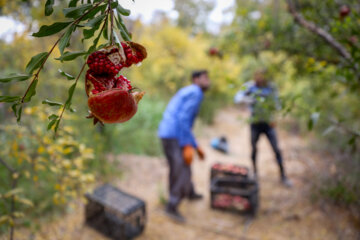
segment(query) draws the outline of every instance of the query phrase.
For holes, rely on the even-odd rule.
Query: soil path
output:
[[[260,186],[260,207],[257,217],[253,219],[243,216],[210,209],[209,204],[209,173],[211,165],[216,162],[233,163],[246,165],[250,167],[250,160],[249,127],[238,118],[244,115],[234,109],[226,109],[218,114],[215,124],[209,127],[197,128],[197,135],[201,136],[198,141],[208,155],[205,162],[196,160],[193,165],[193,178],[197,191],[204,194],[205,198],[197,202],[184,201],[181,205],[180,210],[187,219],[187,224],[178,224],[168,219],[164,214],[160,199],[167,194],[167,166],[164,158],[128,155],[122,155],[116,157],[125,173],[123,178],[113,184],[118,187],[145,200],[147,204],[148,219],[145,232],[137,239],[142,240],[192,240],[271,239],[279,240],[284,239],[355,239],[356,232],[352,227],[346,215],[339,210],[313,204],[309,195],[311,185],[307,177],[306,171],[313,169],[319,159],[308,151],[306,144],[300,137],[279,130],[280,147],[283,151],[287,172],[294,185],[292,189],[283,188],[279,182],[279,176],[273,153],[265,137],[260,138],[258,163]],[[106,239],[95,231],[83,225],[83,207],[81,203],[73,212],[42,230],[32,239],[74,239],[79,240]],[[209,145],[210,139],[224,135],[228,138],[231,154],[225,155],[213,150]]]

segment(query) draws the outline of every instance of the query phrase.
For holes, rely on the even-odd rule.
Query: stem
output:
[[[114,16],[113,15],[113,11],[111,7],[112,0],[109,0],[109,4],[110,16],[110,23],[111,23],[110,27],[111,31],[110,36],[110,44],[113,45],[113,24],[114,26],[113,21]]]
[[[75,87],[76,89],[76,86],[81,75],[86,65],[86,62],[85,62],[82,67],[75,81]],[[63,116],[65,110],[67,106],[66,104],[65,104],[62,109],[62,111],[59,117],[59,125],[60,123],[60,122]],[[75,91],[75,89],[73,90]]]

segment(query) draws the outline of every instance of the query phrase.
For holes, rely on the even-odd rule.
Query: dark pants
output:
[[[179,204],[183,198],[190,196],[194,191],[193,185],[191,179],[191,170],[190,166],[186,165],[184,161],[182,153],[182,149],[176,139],[161,139],[162,141],[163,148],[169,167],[169,200],[168,204],[176,208]]]
[[[257,172],[256,162],[257,152],[257,143],[261,134],[265,134],[267,137],[275,154],[278,165],[280,170],[280,174],[281,178],[284,178],[285,176],[282,157],[281,153],[278,147],[277,139],[275,129],[269,125],[270,124],[263,122],[259,122],[261,123],[255,123],[251,124],[251,138],[252,152],[251,156],[253,164],[255,175]]]

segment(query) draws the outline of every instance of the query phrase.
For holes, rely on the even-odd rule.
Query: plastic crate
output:
[[[107,236],[113,239],[122,240],[132,239],[142,233],[145,227],[146,219],[146,207],[145,202],[140,199],[130,195],[108,184],[105,184],[95,189],[94,193],[85,195],[88,200],[85,212],[85,218],[86,224]]]
[[[211,170],[211,174],[210,178],[211,180],[217,177],[223,177],[230,176],[242,178],[248,178],[249,170],[247,167],[239,165],[231,164],[216,163],[212,165]]]
[[[215,209],[220,209],[233,212],[246,214],[250,214],[255,215],[257,211],[258,207],[258,185],[256,181],[249,179],[242,179],[231,177],[221,177],[219,178],[214,178],[211,184],[211,207]]]

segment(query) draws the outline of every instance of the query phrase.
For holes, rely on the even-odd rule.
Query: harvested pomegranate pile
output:
[[[94,118],[94,125],[98,122],[105,123],[121,123],[129,120],[134,116],[137,111],[137,105],[145,93],[143,92],[135,92],[129,80],[125,77],[119,74],[124,67],[128,67],[141,62],[147,57],[146,49],[139,44],[132,42],[121,42],[121,48],[115,45],[109,46],[92,53],[88,58],[87,61],[89,68],[86,74],[85,88],[88,98],[88,105],[91,112],[89,118]]]

